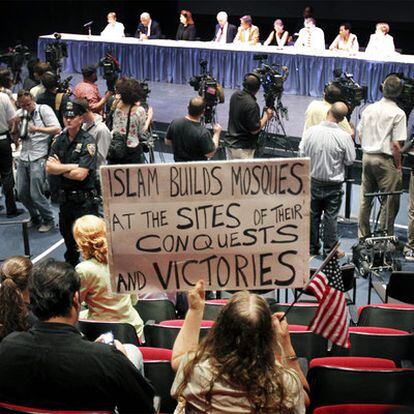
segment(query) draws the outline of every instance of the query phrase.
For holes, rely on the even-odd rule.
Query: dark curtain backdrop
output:
[[[231,22],[238,25],[240,16],[249,12],[253,17],[254,22],[261,29],[261,37],[263,41],[272,28],[272,22],[277,17],[283,18],[288,29],[293,34],[301,23],[301,15],[305,5],[309,4],[314,7],[318,25],[324,29],[327,43],[331,42],[336,35],[340,22],[347,20],[353,24],[353,31],[358,35],[361,46],[365,46],[370,35],[374,30],[375,22],[382,20],[390,24],[396,47],[402,49],[404,53],[414,54],[414,32],[413,28],[414,12],[414,0],[398,1],[391,0],[387,1],[366,0],[352,1],[317,1],[285,0],[259,1],[230,0],[225,1],[177,0],[164,1],[160,0],[145,0],[141,1],[129,0],[96,0],[52,1],[0,0],[0,10],[2,21],[0,28],[0,51],[20,40],[34,49],[38,35],[56,32],[86,33],[83,24],[94,19],[93,34],[99,34],[106,24],[106,14],[110,11],[117,11],[118,20],[124,23],[127,33],[134,34],[141,11],[149,11],[153,18],[160,22],[163,32],[167,38],[174,38],[178,22],[178,11],[183,8],[192,10],[196,23],[198,35],[202,40],[210,40],[213,35],[216,13],[220,10],[225,10],[229,13]]]

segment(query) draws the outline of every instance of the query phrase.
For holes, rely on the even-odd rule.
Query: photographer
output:
[[[253,158],[257,145],[259,133],[273,116],[273,108],[267,108],[264,112],[262,118],[260,118],[260,109],[255,97],[260,88],[261,83],[258,75],[251,73],[246,75],[243,84],[243,90],[235,91],[230,100],[228,131],[225,138],[227,159],[240,159]]]
[[[213,156],[219,144],[220,133],[222,129],[219,124],[214,124],[213,129],[213,138],[208,129],[201,125],[201,121],[205,108],[205,102],[202,97],[196,96],[190,100],[188,107],[188,113],[186,117],[174,120],[170,125],[165,136],[165,144],[173,146],[174,159],[176,162],[197,161],[205,161]]]

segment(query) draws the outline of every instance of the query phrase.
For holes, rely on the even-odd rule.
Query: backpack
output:
[[[130,116],[133,104],[129,109],[126,130],[125,134],[121,134],[120,132],[113,132],[111,141],[108,150],[107,157],[107,161],[111,164],[115,164],[119,163],[126,157],[127,153],[127,138],[129,133],[130,123]]]

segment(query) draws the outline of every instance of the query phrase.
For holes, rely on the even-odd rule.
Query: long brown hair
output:
[[[294,412],[294,406],[293,399],[300,390],[299,380],[291,371],[276,361],[276,355],[281,355],[281,349],[277,341],[277,337],[272,324],[271,312],[265,300],[257,295],[246,292],[239,292],[233,296],[220,313],[215,324],[201,343],[193,358],[184,367],[182,383],[178,386],[178,395],[181,395],[191,379],[195,366],[201,362],[208,360],[212,370],[212,377],[209,388],[206,392],[206,400],[211,405],[212,393],[215,381],[219,380],[228,384],[233,388],[238,389],[244,392],[252,407],[252,413],[289,413]],[[292,375],[298,385],[296,390],[292,391],[292,381],[289,381],[290,386],[286,385],[286,374]]]
[[[27,290],[28,278],[32,268],[32,264],[30,260],[23,256],[13,256],[5,261],[0,270],[0,280],[1,284],[0,289],[0,340],[13,331],[24,331],[28,329],[27,316],[28,311],[23,299],[22,291]]]
[[[186,25],[194,25],[194,22],[191,11],[187,10],[181,10],[180,14],[184,16],[186,19]]]

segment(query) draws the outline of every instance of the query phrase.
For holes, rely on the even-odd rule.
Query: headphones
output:
[[[259,74],[255,71],[245,74],[243,80],[243,84],[242,82],[243,89],[250,91],[249,90],[249,86],[247,83],[247,81],[248,77],[252,76],[252,77],[256,78],[259,84],[259,89],[261,84],[261,79],[260,74]]]

